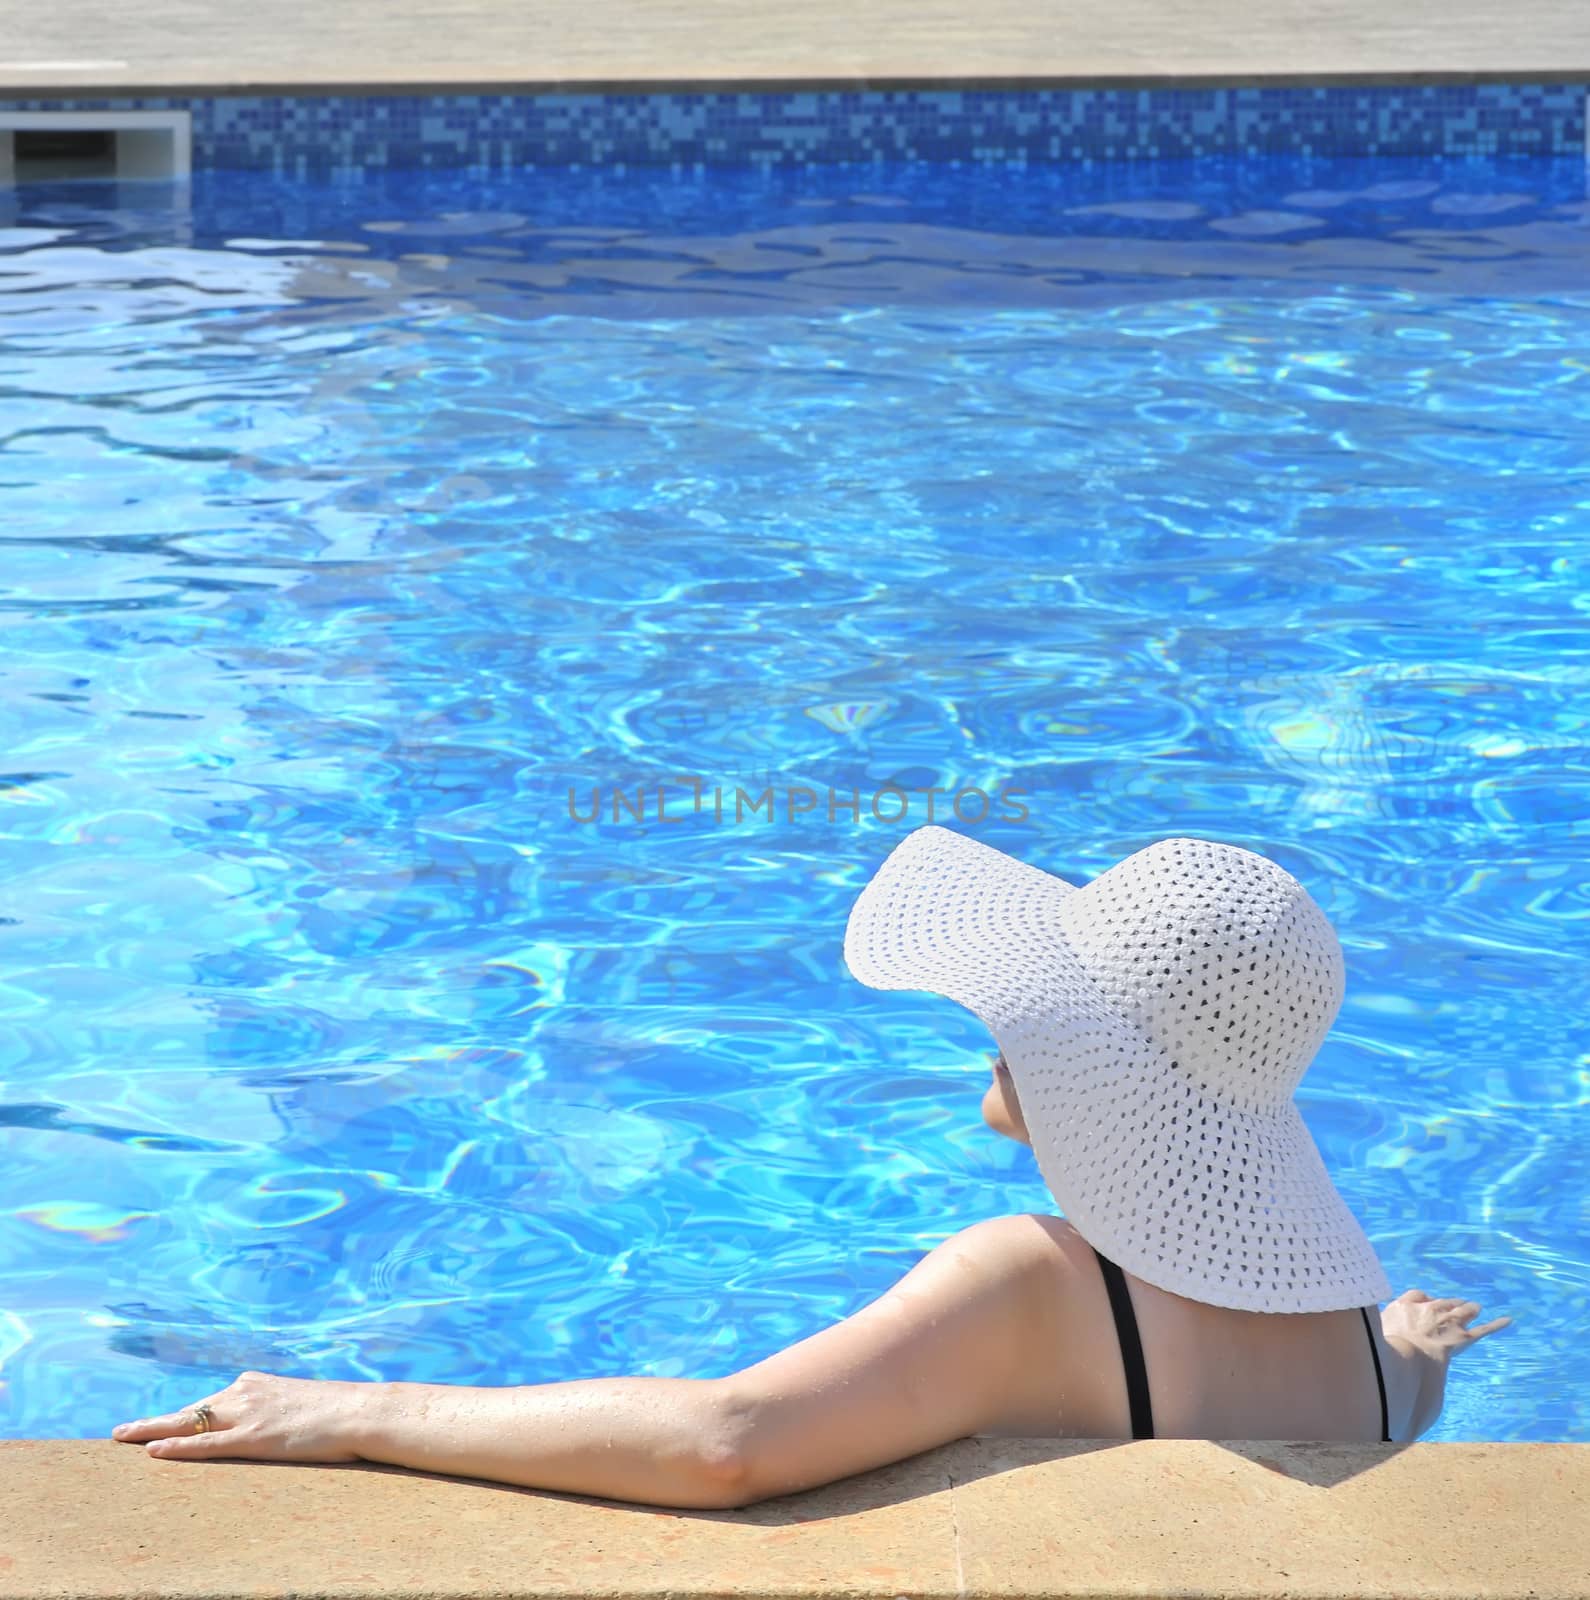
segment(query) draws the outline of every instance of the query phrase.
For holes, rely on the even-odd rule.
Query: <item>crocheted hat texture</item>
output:
[[[1252,1311],[1308,1313],[1358,1307],[1391,1299],[1391,1287],[1371,1244],[1334,1185],[1292,1097],[1339,1011],[1346,981],[1341,949],[1331,925],[1299,881],[1267,857],[1224,843],[1174,836],[1133,853],[1080,887],[963,834],[932,824],[909,833],[887,857],[852,907],[843,945],[852,975],[872,988],[934,991],[968,1009],[990,1030],[1009,1068],[1041,1175],[1065,1215],[1105,1257],[1163,1290],[1205,1303]]]

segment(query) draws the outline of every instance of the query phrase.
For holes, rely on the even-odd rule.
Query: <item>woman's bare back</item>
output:
[[[1409,1441],[1429,1356],[1387,1343],[1376,1307],[1368,1310],[1369,1336],[1358,1309],[1308,1314],[1255,1313],[1208,1305],[1166,1292],[1126,1272],[1125,1277],[1140,1335],[1156,1438],[1271,1439],[1371,1442],[1381,1439],[1380,1393],[1368,1339],[1372,1336],[1379,1355],[1391,1440]],[[1132,1438],[1129,1402],[1122,1355],[1104,1278],[1091,1246],[1067,1220],[1034,1213],[1035,1245],[1049,1270],[1040,1270],[1033,1312],[1034,1357],[1026,1366],[1031,1376],[1006,1423],[985,1436]]]

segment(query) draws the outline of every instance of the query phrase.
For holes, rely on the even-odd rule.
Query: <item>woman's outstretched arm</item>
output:
[[[1021,1393],[1038,1268],[1045,1266],[1029,1217],[1014,1215],[977,1223],[942,1242],[886,1293],[847,1319],[735,1374],[720,1379],[601,1378],[504,1388],[302,1379],[250,1371],[195,1406],[118,1427],[113,1436],[170,1462],[221,1459],[378,1463],[655,1506],[728,1510],[841,1479],[1006,1423]],[[209,1414],[207,1431],[195,1432],[200,1408]]]
[[[120,1424],[112,1436],[165,1463],[234,1459],[321,1463],[375,1462],[551,1490],[669,1507],[720,1509],[745,1504],[737,1445],[724,1380],[618,1377],[499,1388],[438,1384],[304,1379],[250,1370],[207,1398],[174,1412]],[[207,1411],[207,1428],[195,1430]]]
[[[369,1392],[353,1431],[352,1447],[362,1460],[557,1491],[669,1507],[724,1509],[740,1504],[737,1459],[718,1380],[614,1377],[499,1388],[401,1382],[360,1385]]]

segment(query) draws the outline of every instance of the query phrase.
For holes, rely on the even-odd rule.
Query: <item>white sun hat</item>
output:
[[[858,897],[847,921],[843,957],[856,979],[876,989],[931,990],[967,1008],[990,1030],[1009,1068],[1041,1175],[1062,1210],[1092,1247],[1146,1282],[1195,1301],[1250,1311],[1304,1313],[1363,1307],[1393,1297],[1372,1244],[1335,1188],[1292,1096],[1341,1007],[1346,980],[1341,950],[1332,926],[1299,881],[1268,858],[1225,843],[1182,837],[1162,839],[1126,857],[1080,887],[952,829],[927,824],[902,838]]]

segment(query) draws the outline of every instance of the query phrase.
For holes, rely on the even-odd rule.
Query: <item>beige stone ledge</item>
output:
[[[777,1596],[892,1597],[1374,1597],[1378,1600],[1583,1600],[1590,1595],[1590,1446],[1558,1443],[1381,1445],[970,1439],[808,1493],[725,1512],[661,1510],[386,1467],[161,1461],[112,1440],[0,1441],[0,1596],[25,1600],[356,1596],[377,1600],[517,1596],[750,1600]]]
[[[517,0],[217,0],[0,0],[0,94],[389,92],[936,86],[1273,84],[1590,79],[1590,5],[1583,0],[1515,0],[1504,6],[1470,0],[1098,0],[1086,4],[1012,0]]]

